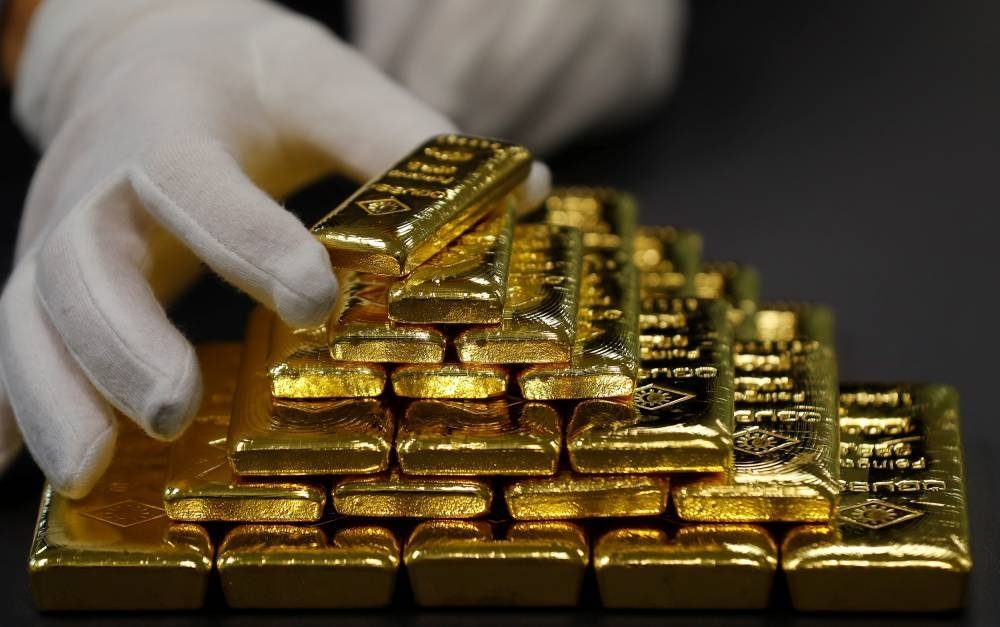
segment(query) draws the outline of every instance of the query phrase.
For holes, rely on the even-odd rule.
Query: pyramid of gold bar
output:
[[[328,248],[341,285],[340,299],[324,327],[292,330],[264,308],[251,313],[244,343],[200,346],[205,399],[190,429],[173,445],[156,442],[122,419],[117,459],[90,496],[74,502],[45,488],[28,568],[40,610],[200,608],[211,577],[219,577],[226,603],[233,608],[360,608],[407,602],[395,588],[400,575],[420,606],[573,606],[580,603],[585,571],[593,569],[600,600],[608,608],[720,609],[768,607],[776,580],[787,586],[791,605],[801,610],[922,611],[958,609],[970,566],[957,396],[948,386],[910,383],[837,384],[832,314],[823,307],[799,303],[759,304],[757,272],[734,262],[702,262],[700,235],[671,227],[637,227],[636,207],[627,195],[607,189],[558,189],[532,214],[518,216],[519,190],[532,160],[527,150],[501,141],[463,136],[434,137],[348,199],[312,229]]]

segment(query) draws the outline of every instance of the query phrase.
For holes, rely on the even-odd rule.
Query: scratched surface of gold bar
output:
[[[332,492],[335,511],[346,516],[459,519],[480,517],[488,513],[492,502],[493,492],[488,482],[478,479],[455,477],[418,477],[402,475],[397,469],[389,472],[371,476],[348,477],[339,481]]]
[[[549,405],[508,398],[485,402],[424,400],[411,403],[400,422],[396,442],[396,453],[404,473],[420,475],[487,475],[494,476],[553,475],[557,470],[561,446],[562,428],[559,413]]]
[[[444,324],[497,324],[501,322],[507,295],[507,280],[513,240],[515,197],[510,194],[501,206],[470,231],[462,235],[407,276],[393,283],[388,292],[388,313],[391,320],[398,322]]]
[[[842,493],[837,518],[831,525],[804,525],[789,531],[782,546],[782,562],[795,608],[805,610],[922,612],[952,610],[962,607],[971,562],[957,394],[952,387],[932,384],[852,384],[841,387],[840,450]]]
[[[502,367],[484,364],[471,364],[445,363],[443,364],[409,364],[396,367],[392,374],[393,390],[398,397],[411,398],[456,399],[485,399],[504,395],[508,387],[508,371]]]
[[[649,290],[666,291],[673,295],[684,296],[693,295],[692,280],[698,271],[703,244],[701,236],[697,232],[668,226],[641,226],[636,229],[633,260],[640,277],[640,289],[644,291]]]
[[[199,525],[170,522],[163,509],[162,495],[166,477],[167,444],[151,439],[129,420],[121,418],[116,456],[108,469],[88,496],[76,501],[59,495],[49,486],[45,485],[29,559],[28,568],[36,606],[42,611],[190,609],[201,607],[212,566],[213,548],[207,532]]]
[[[516,520],[543,520],[647,516],[661,515],[665,512],[670,492],[667,476],[645,475],[581,475],[565,471],[553,477],[522,479],[511,482],[505,488],[505,498],[509,513]]]
[[[493,364],[565,362],[569,359],[575,336],[582,256],[582,241],[579,229],[541,224],[523,224],[516,227],[507,288],[507,299],[499,326],[472,328],[461,333],[454,340],[460,361]]]
[[[372,473],[387,469],[395,425],[393,412],[385,400],[370,398],[352,398],[316,401],[271,399],[270,380],[266,370],[267,347],[265,342],[271,314],[260,307],[251,314],[236,389],[227,443],[229,457],[236,472],[242,475],[272,476]]]
[[[376,526],[355,526],[339,529],[329,537],[319,526],[265,525],[243,525],[230,530],[220,546],[216,563],[227,604],[234,608],[367,608],[387,606],[392,600],[400,558],[400,546],[392,531]]]
[[[778,548],[768,531],[756,525],[736,524],[693,524],[670,528],[621,528],[606,533],[595,543],[593,560],[602,602],[605,607],[621,609],[762,609],[767,607],[778,563]]]
[[[583,530],[572,523],[554,522],[514,523],[504,533],[483,521],[427,521],[418,525],[407,542],[404,559],[416,602],[423,606],[574,606],[578,602],[584,573],[589,562],[589,544]]]
[[[412,272],[485,215],[491,206],[510,192],[527,176],[532,159],[530,153],[522,147],[491,139],[454,135],[442,135],[430,139],[379,177],[365,185],[312,228],[313,233],[328,249],[334,267],[385,275],[400,276]]]

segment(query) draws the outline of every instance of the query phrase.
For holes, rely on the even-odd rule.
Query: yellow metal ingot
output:
[[[827,346],[834,346],[834,316],[831,310],[824,306],[811,303],[797,302],[775,302],[762,304],[752,319],[752,323],[747,328],[751,336],[738,336],[738,339],[746,341],[750,344],[791,342],[798,338],[809,338]]]
[[[840,458],[843,490],[837,518],[832,524],[803,526],[790,530],[782,545],[782,562],[794,607],[805,610],[924,612],[960,609],[972,564],[970,550],[957,395],[952,387],[929,384],[854,384],[841,387]]]
[[[645,475],[580,475],[563,471],[552,477],[523,479],[512,482],[505,487],[505,500],[511,517],[517,520],[543,520],[647,516],[661,515],[665,512],[670,493],[667,476]]]
[[[584,573],[589,561],[589,545],[583,530],[573,524],[561,522],[513,523],[504,537],[496,539],[490,523],[469,521],[426,521],[417,526],[406,545],[404,560],[416,601],[421,606],[574,606],[578,601]]]
[[[396,453],[403,471],[408,474],[427,475],[489,475],[493,476],[550,475],[556,472],[561,446],[561,421],[558,413],[550,405],[508,399],[485,402],[461,401],[416,401],[410,404],[400,422],[396,442]]]
[[[392,531],[376,526],[360,526],[344,528],[334,533],[330,541],[320,528],[285,525],[243,525],[230,530],[221,544],[216,563],[227,603],[232,608],[367,608],[387,606],[392,600],[400,558],[400,546]]]
[[[692,295],[692,280],[698,272],[702,249],[702,239],[699,233],[670,226],[643,226],[636,230],[633,259],[640,276],[640,287],[642,291],[653,290],[679,296]]]
[[[464,362],[497,364],[565,362],[569,360],[575,336],[582,253],[580,230],[543,224],[522,224],[515,228],[514,244],[507,285],[507,299],[499,326],[472,328],[456,336],[455,344],[459,359]]]
[[[629,195],[610,188],[592,187],[565,187],[553,189],[544,204],[544,221],[551,224],[573,227],[582,230],[584,248],[588,250],[618,251],[628,258],[631,266],[638,212],[633,198]],[[700,248],[700,241],[688,240],[695,247]]]
[[[705,262],[692,279],[693,295],[699,298],[727,300],[732,306],[729,316],[733,329],[738,329],[755,315],[760,298],[760,279],[758,271],[752,267],[730,262]]]
[[[446,364],[411,364],[399,366],[392,373],[393,390],[398,397],[411,398],[456,399],[485,399],[504,395],[508,387],[508,372],[502,367],[489,365],[444,363]]]
[[[610,608],[643,609],[762,609],[767,607],[778,562],[778,549],[770,534],[760,526],[735,524],[729,525],[698,524],[678,527],[672,537],[660,528],[623,528],[606,533],[595,543],[593,559],[603,606]]]
[[[406,277],[399,280],[390,287],[388,294],[388,314],[393,321],[413,323],[496,324],[501,322],[507,294],[507,281],[513,239],[515,196],[509,195],[499,208],[472,230],[461,236]]]
[[[58,495],[48,484],[44,489],[29,559],[28,568],[36,606],[42,611],[190,609],[201,607],[212,566],[213,548],[207,532],[198,525],[170,522],[163,509],[162,496],[166,475],[167,445],[148,437],[130,421],[123,418],[119,428],[116,457],[87,498],[74,500]]]
[[[313,233],[328,249],[334,267],[384,275],[401,276],[413,271],[482,218],[494,204],[505,196],[527,177],[532,159],[530,153],[522,147],[491,139],[454,135],[442,135],[430,139],[379,177],[368,183],[313,227]]]
[[[335,510],[345,516],[461,519],[482,516],[489,512],[493,493],[487,481],[465,478],[423,477],[406,476],[394,471],[373,476],[349,477],[341,480],[332,491]]]

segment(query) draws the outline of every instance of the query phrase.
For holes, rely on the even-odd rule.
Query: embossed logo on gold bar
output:
[[[655,411],[679,404],[694,398],[694,395],[686,392],[673,389],[657,384],[646,384],[636,389],[633,396],[633,400],[637,408],[647,411]]]
[[[751,427],[740,431],[734,435],[734,449],[747,454],[762,457],[790,447],[800,443],[799,440],[779,433],[755,427]]]
[[[121,528],[126,528],[160,518],[164,515],[164,509],[143,503],[133,499],[130,499],[83,513],[88,517]]]
[[[839,519],[843,522],[870,529],[877,530],[918,518],[924,514],[922,511],[896,504],[883,500],[869,500],[860,504],[841,508],[839,512]]]
[[[411,211],[409,206],[395,198],[396,197],[389,197],[357,201],[356,204],[368,213],[375,216]]]

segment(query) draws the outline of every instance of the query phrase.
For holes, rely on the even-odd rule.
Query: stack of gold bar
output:
[[[251,313],[244,343],[200,346],[205,398],[191,427],[172,445],[154,441],[122,419],[118,456],[91,495],[75,502],[45,488],[29,565],[37,606],[44,610],[200,608],[214,576],[232,608],[369,608],[401,601],[400,576],[420,606],[574,606],[580,602],[586,573],[607,608],[721,609],[769,607],[776,582],[786,582],[791,604],[802,610],[914,611],[958,609],[970,567],[956,393],[946,386],[918,384],[838,384],[831,312],[803,303],[758,303],[759,279],[753,268],[729,262],[703,262],[700,235],[672,227],[639,227],[632,199],[610,189],[568,188],[554,191],[536,212],[518,217],[519,189],[532,159],[524,148],[487,138],[435,136],[352,196],[314,227],[338,274],[342,294],[325,326],[293,330],[263,308]]]

